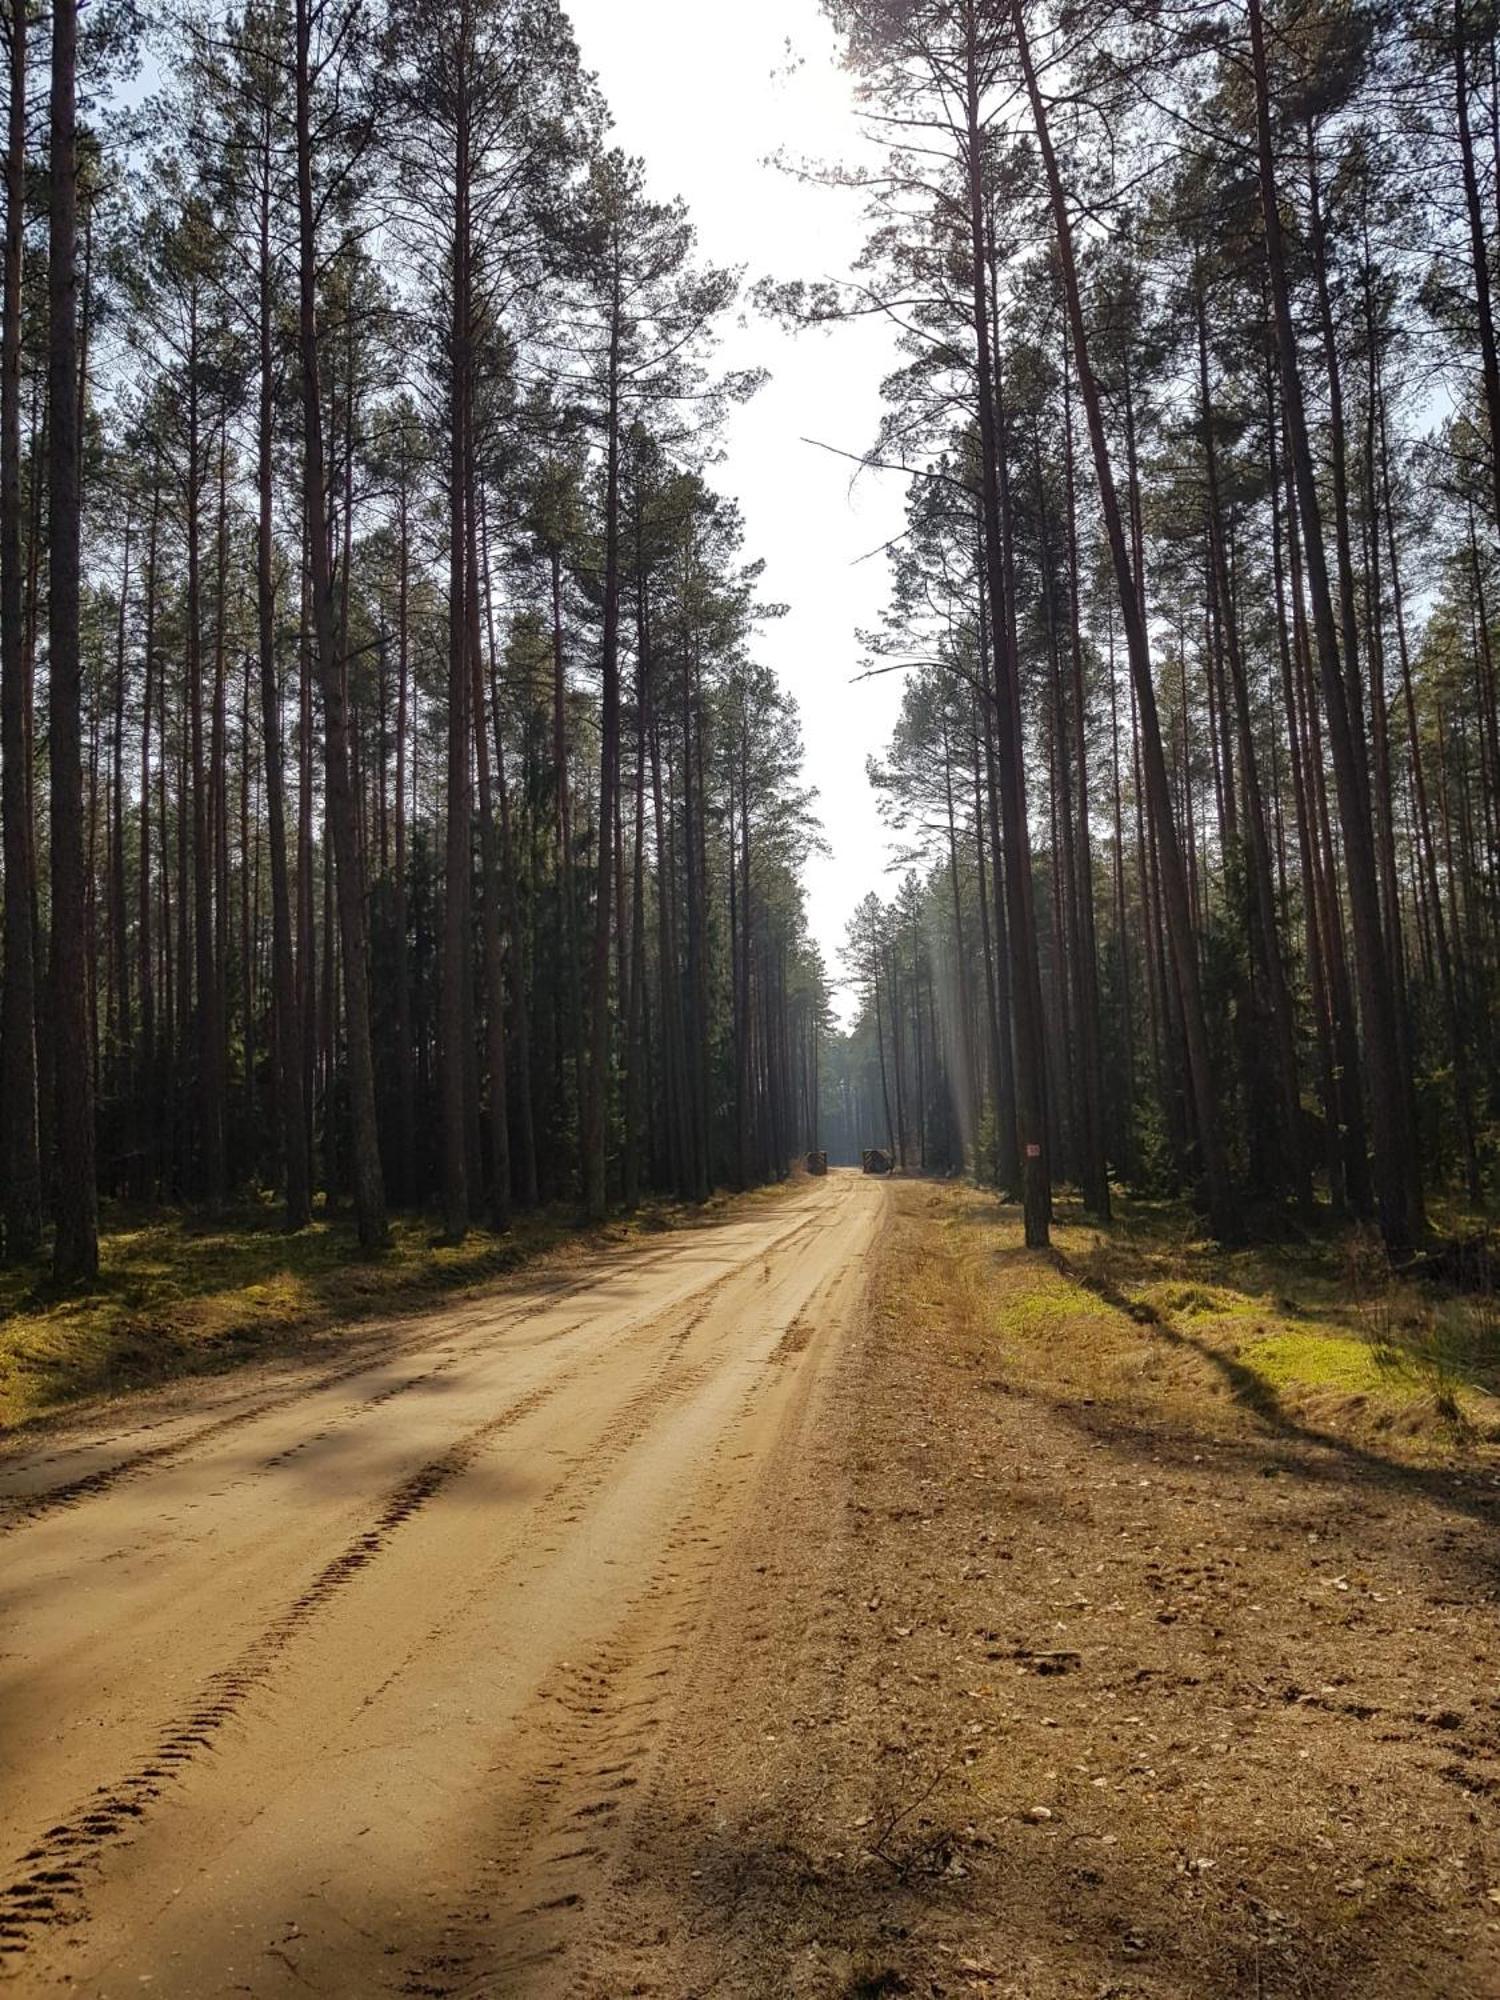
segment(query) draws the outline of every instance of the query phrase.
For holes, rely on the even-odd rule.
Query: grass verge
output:
[[[1392,1273],[1376,1238],[1358,1229],[1310,1236],[1302,1240],[1228,1249],[1201,1234],[1194,1218],[1179,1206],[1124,1199],[1109,1229],[1092,1228],[1075,1206],[1061,1205],[1054,1240],[1059,1271],[1082,1295],[1163,1333],[1179,1358],[1210,1369],[1221,1387],[1254,1406],[1328,1423],[1345,1433],[1404,1435],[1445,1449],[1471,1441],[1500,1442],[1500,1303],[1493,1292],[1461,1293]],[[1155,1364],[1172,1372],[1165,1354]]]

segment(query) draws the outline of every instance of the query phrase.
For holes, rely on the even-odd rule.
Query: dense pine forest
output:
[[[818,839],[792,698],[756,655],[769,604],[716,468],[725,413],[758,385],[715,357],[743,278],[701,256],[687,205],[649,194],[553,0],[185,0],[175,11],[2,0],[8,83],[0,468],[3,910],[3,1255],[80,1281],[97,1273],[100,1200],[216,1212],[274,1197],[289,1228],[338,1212],[376,1249],[394,1207],[432,1213],[445,1241],[552,1202],[587,1214],[783,1177],[804,1147],[886,1143],[904,1169],[974,1173],[1023,1201],[1029,1242],[1046,1242],[1055,1185],[1107,1218],[1112,1184],[1190,1198],[1225,1238],[1327,1209],[1374,1222],[1397,1257],[1428,1238],[1434,1215],[1483,1206],[1493,1171],[1500,994],[1500,366],[1490,268],[1500,252],[1500,26],[1488,7],[1325,0],[1051,9],[1002,0],[825,0],[859,89],[866,145],[849,166],[791,166],[860,193],[870,223],[864,259],[848,277],[758,276],[761,309],[835,343],[837,321],[877,316],[897,331],[878,437],[844,441],[869,474],[908,481],[907,516],[863,672],[904,676],[898,729],[869,772],[902,847],[902,885],[854,913],[843,967],[860,1009],[844,1038],[804,916],[800,867]]]
[[[804,1138],[823,986],[804,928],[797,866],[814,830],[801,791],[797,712],[754,653],[763,605],[735,506],[710,479],[723,412],[756,385],[715,368],[714,339],[740,278],[701,259],[686,206],[649,197],[642,165],[609,145],[607,111],[552,0],[269,0],[160,9],[5,0],[8,89],[0,551],[4,737],[3,1246],[12,1262],[50,1251],[59,1279],[97,1272],[100,1197],[205,1210],[275,1190],[293,1230],[319,1210],[352,1213],[366,1248],[381,1244],[394,1205],[433,1210],[448,1241],[538,1203],[570,1201],[595,1217],[654,1188],[690,1198],[784,1173]]]
[[[1500,0],[0,0],[6,135],[0,313],[0,1848],[0,1979],[18,1992],[531,2000],[1500,1999],[1500,332]]]
[[[901,355],[867,464],[909,474],[909,510],[868,672],[905,672],[900,725],[872,771],[910,871],[893,897],[868,897],[851,922],[846,963],[864,1001],[852,1042],[835,1056],[829,1130],[878,1134],[906,1168],[979,1171],[1024,1195],[1028,1241],[1046,1242],[1052,1184],[1067,1181],[1105,1218],[1112,1180],[1196,1198],[1221,1234],[1271,1227],[1319,1202],[1376,1223],[1391,1253],[1410,1253],[1444,1205],[1483,1203],[1494,1170],[1500,743],[1495,621],[1500,592],[1500,374],[1492,275],[1500,232],[1500,51],[1492,8],[1329,0],[1054,9],[988,0],[832,0],[861,89],[875,163],[841,176],[864,190],[871,224],[863,266],[846,282],[781,287],[773,303],[802,323],[881,313],[900,326]]]

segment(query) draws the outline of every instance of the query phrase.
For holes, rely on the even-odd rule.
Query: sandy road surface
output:
[[[570,1932],[628,1840],[632,1799],[651,1779],[653,1750],[691,1667],[709,1578],[722,1590],[741,1533],[813,1419],[829,1364],[855,1314],[888,1196],[881,1184],[843,1173],[727,1223],[602,1261],[579,1278],[507,1288],[402,1330],[388,1347],[336,1369],[286,1369],[201,1388],[148,1421],[59,1438],[0,1461],[0,1969],[21,1992],[220,1994],[565,1993]]]

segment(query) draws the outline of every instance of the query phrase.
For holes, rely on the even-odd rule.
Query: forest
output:
[[[1500,332],[1500,0],[0,0],[6,127],[0,322],[0,1842],[0,1982],[28,1994],[588,2000],[1480,2000],[1500,1985]]]
[[[291,1231],[320,1211],[351,1214],[364,1250],[381,1246],[392,1208],[432,1211],[452,1244],[476,1221],[504,1230],[514,1209],[567,1201],[594,1219],[657,1188],[689,1200],[784,1173],[803,1138],[823,987],[803,921],[798,862],[816,833],[801,788],[796,707],[754,655],[764,604],[735,505],[711,483],[723,413],[757,385],[715,367],[715,337],[740,280],[701,258],[686,206],[649,197],[642,165],[608,144],[608,113],[553,0],[422,0],[413,11],[348,0],[266,0],[154,10],[9,0],[0,562],[4,727],[3,1248],[13,1264],[49,1251],[60,1282],[97,1275],[100,1201],[217,1213],[248,1196],[277,1199]]]
[[[867,897],[851,921],[846,958],[863,1003],[852,1041],[833,1055],[832,1129],[877,1131],[911,1170],[973,1170],[1024,1197],[1028,1241],[1046,1242],[1052,1186],[1067,1182],[1103,1220],[1114,1183],[1193,1199],[1224,1238],[1304,1222],[1315,1205],[1374,1224],[1397,1259],[1489,1192],[1494,1170],[1500,747],[1494,617],[1500,589],[1500,389],[1492,274],[1500,225],[1500,65],[1493,9],[1338,0],[1089,8],[835,0],[875,157],[841,176],[867,197],[868,247],[848,281],[767,287],[771,305],[802,325],[880,314],[899,325],[902,353],[865,466],[910,477],[907,523],[866,671],[904,674],[899,725],[871,772],[908,870],[895,895]]]
[[[553,1203],[588,1216],[785,1178],[803,1149],[886,1142],[903,1170],[973,1175],[1021,1201],[1029,1243],[1045,1244],[1056,1187],[1107,1220],[1113,1186],[1190,1200],[1226,1241],[1330,1212],[1373,1223],[1398,1260],[1487,1200],[1495,1158],[1500,842],[1500,372],[1490,266],[1500,251],[1500,31],[1489,8],[1341,0],[1049,9],[998,0],[825,0],[857,88],[866,144],[851,164],[783,163],[862,198],[867,248],[846,278],[757,273],[757,307],[835,348],[838,322],[876,315],[897,330],[878,434],[851,451],[855,474],[907,482],[886,605],[852,674],[903,676],[899,726],[868,774],[901,845],[901,886],[854,912],[843,961],[859,1010],[845,1036],[805,916],[801,866],[820,841],[792,695],[756,655],[771,604],[718,471],[724,415],[758,387],[715,353],[746,276],[702,257],[687,204],[649,194],[554,0],[186,0],[172,11],[4,0],[8,86],[0,472],[4,918],[0,1029],[4,1259],[76,1284],[97,1276],[101,1204],[214,1213],[274,1200],[289,1230],[336,1212],[376,1251],[395,1209],[433,1215],[445,1243]]]

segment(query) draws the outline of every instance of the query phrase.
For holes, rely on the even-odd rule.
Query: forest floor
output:
[[[971,1189],[837,1173],[686,1231],[480,1290],[343,1354],[287,1355],[42,1427],[0,1452],[3,1589],[0,1972],[27,1993],[504,1996],[506,2000],[874,2000],[877,1995],[1024,2000],[1496,2000],[1500,1993],[1500,1472],[1484,1303],[1466,1308],[1380,1280],[1367,1253],[1327,1243],[1229,1255],[1200,1242],[1173,1212],[1136,1206],[1107,1234],[1063,1211],[1052,1256],[1025,1252],[1013,1215]]]
[[[631,1216],[584,1228],[574,1209],[561,1206],[520,1217],[504,1235],[476,1226],[457,1247],[441,1242],[430,1219],[394,1217],[387,1251],[374,1259],[361,1254],[350,1219],[319,1217],[306,1229],[288,1236],[272,1206],[240,1207],[215,1218],[181,1210],[137,1210],[107,1204],[101,1234],[101,1281],[88,1291],[58,1290],[41,1266],[0,1268],[0,1429],[33,1421],[87,1400],[133,1393],[187,1375],[218,1373],[276,1353],[349,1343],[393,1316],[430,1310],[436,1303],[522,1270],[552,1270],[662,1232],[721,1220],[731,1205],[772,1201],[781,1190],[772,1187],[739,1197],[720,1195],[701,1207],[653,1199]]]

